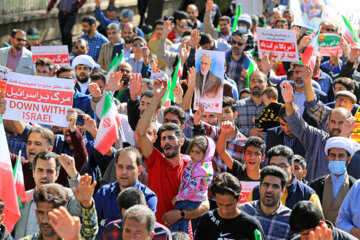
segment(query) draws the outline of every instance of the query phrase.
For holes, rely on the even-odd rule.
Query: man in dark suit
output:
[[[204,97],[213,98],[217,96],[220,91],[223,87],[222,84],[221,79],[209,71],[210,68],[212,64],[211,61],[211,56],[209,55],[203,54],[201,57],[201,63],[200,70],[197,74],[196,77],[196,91],[200,92],[200,97]]]

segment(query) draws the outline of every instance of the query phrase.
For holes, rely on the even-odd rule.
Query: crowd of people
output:
[[[105,15],[100,7],[101,0],[96,0],[94,14],[81,18],[83,34],[70,40],[72,26],[76,23],[77,11],[86,0],[60,1],[59,19],[63,45],[67,45],[70,51],[70,66],[57,66],[48,58],[39,58],[33,66],[31,46],[41,46],[41,37],[36,27],[28,30],[13,29],[8,46],[0,49],[0,64],[13,72],[46,77],[74,79],[72,108],[66,112],[67,127],[3,119],[12,165],[21,157],[26,199],[22,204],[20,219],[10,234],[3,224],[7,216],[2,213],[7,204],[0,200],[0,239],[66,239],[173,239],[177,240],[240,239],[360,239],[360,147],[350,136],[358,121],[354,117],[360,105],[360,46],[352,46],[343,36],[340,22],[331,18],[323,20],[318,31],[339,35],[341,52],[325,56],[318,52],[313,67],[302,62],[277,61],[271,53],[259,56],[257,42],[257,27],[296,31],[298,53],[300,58],[315,35],[310,29],[294,24],[294,16],[286,1],[271,0],[264,8],[264,15],[251,15],[246,12],[237,17],[233,0],[227,15],[222,15],[218,6],[211,0],[195,2],[185,1],[173,16],[158,20],[152,25],[135,26],[133,10],[123,9],[119,15],[117,7],[109,6]],[[223,80],[217,77],[216,95],[222,95],[222,113],[207,112],[200,104],[195,112],[193,105],[195,89],[203,87],[211,80],[210,71],[196,72],[196,49],[225,52],[225,69]],[[120,138],[102,155],[95,144],[104,107],[105,95],[111,91],[118,113]],[[169,105],[163,104],[174,74],[179,78],[173,91],[174,99]],[[0,115],[10,110],[4,92],[0,92]],[[109,74],[113,59],[122,55],[123,59],[114,73]],[[211,67],[211,59],[204,54],[200,63]],[[49,14],[56,1],[51,0],[45,16]],[[252,72],[249,67],[253,62],[258,66]]]

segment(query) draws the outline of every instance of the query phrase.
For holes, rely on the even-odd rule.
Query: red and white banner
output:
[[[70,61],[69,59],[68,46],[63,45],[65,46],[35,46],[31,47],[32,54],[32,58],[34,66],[35,68],[35,63],[37,59],[42,58],[46,58],[50,59],[53,63],[55,65],[66,66],[70,66]]]
[[[5,92],[6,85],[8,76],[9,69],[3,66],[0,66],[0,91]]]
[[[247,200],[254,187],[258,186],[261,183],[258,181],[241,181],[241,185],[242,187],[241,191],[241,195],[240,199],[238,203],[239,204],[247,202]]]
[[[3,116],[4,119],[23,121],[42,124],[65,127],[69,126],[66,120],[66,113],[68,109],[72,108],[73,95],[74,89],[74,79],[62,79],[27,75],[11,72],[8,75],[5,97],[6,103],[6,110]]]
[[[296,31],[294,30],[270,29],[257,27],[256,32],[257,30],[257,35],[259,58],[261,59],[264,53],[271,55],[276,59],[274,60],[282,61],[295,62],[299,61],[298,51],[297,50]]]

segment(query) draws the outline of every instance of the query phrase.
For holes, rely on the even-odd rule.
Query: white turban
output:
[[[72,62],[72,67],[75,69],[77,65],[86,65],[90,67],[93,70],[96,65],[96,64],[92,57],[88,55],[80,55],[76,57],[75,57]]]
[[[338,137],[332,137],[327,140],[325,147],[325,154],[328,155],[328,153],[329,149],[334,148],[339,148],[344,149],[350,154],[351,158],[359,148],[359,144],[354,140],[350,138]]]

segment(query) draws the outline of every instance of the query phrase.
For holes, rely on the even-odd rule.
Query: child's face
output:
[[[200,162],[202,159],[204,155],[204,154],[199,147],[195,146],[194,145],[190,151],[190,156],[192,161],[195,162]]]
[[[265,105],[266,106],[267,106],[271,103],[270,99],[265,95],[267,94],[263,94],[263,101]]]

